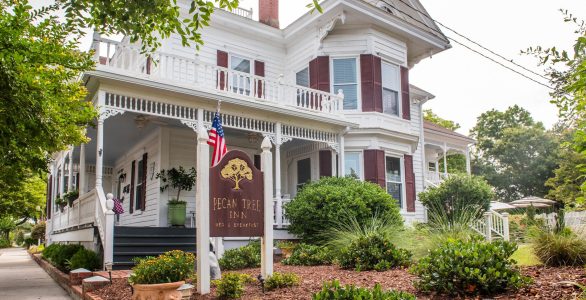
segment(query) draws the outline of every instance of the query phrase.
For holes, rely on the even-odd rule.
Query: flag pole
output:
[[[221,99],[219,99],[217,103],[217,111],[218,115],[220,113],[221,105]]]

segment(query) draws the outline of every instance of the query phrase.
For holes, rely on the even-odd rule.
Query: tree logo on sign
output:
[[[238,158],[236,158],[229,161],[221,171],[221,176],[224,178],[233,180],[235,183],[234,190],[240,190],[239,184],[243,179],[252,180],[253,178],[253,174],[251,169],[245,161]]]

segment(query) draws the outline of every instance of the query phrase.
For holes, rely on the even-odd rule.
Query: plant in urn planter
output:
[[[185,283],[185,279],[192,277],[194,272],[195,254],[185,252],[178,250],[173,250],[164,253],[156,257],[149,257],[136,260],[137,264],[132,270],[133,272],[128,279],[133,288],[132,300],[137,300],[158,299],[162,300],[181,299],[182,291],[176,290]]]
[[[182,226],[185,224],[186,214],[186,202],[181,200],[180,199],[180,194],[182,190],[191,191],[196,181],[196,170],[192,167],[191,169],[187,170],[180,166],[179,168],[174,168],[167,170],[161,170],[156,176],[156,178],[161,180],[161,185],[160,190],[163,192],[170,187],[177,190],[177,197],[169,200],[168,205],[168,219],[170,224],[174,226]]]

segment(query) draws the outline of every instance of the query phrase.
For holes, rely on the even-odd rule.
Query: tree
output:
[[[544,197],[548,191],[544,184],[547,179],[553,175],[553,171],[557,166],[557,162],[559,142],[553,133],[546,131],[541,123],[534,122],[529,112],[516,105],[508,108],[505,112],[493,110],[484,113],[479,116],[476,126],[470,131],[477,141],[477,146],[474,161],[473,173],[483,176],[494,187],[498,198],[509,201],[530,195]]]
[[[466,173],[466,159],[465,155],[461,154],[449,154],[446,158],[448,166],[448,173]],[[460,128],[459,124],[455,122],[450,120],[444,119],[437,115],[430,109],[424,109],[424,119],[427,121],[443,127],[450,130],[454,131]],[[444,168],[443,160],[439,160],[439,168],[440,172],[443,172]]]
[[[547,66],[546,73],[554,90],[550,93],[553,102],[558,108],[560,118],[565,121],[567,126],[575,129],[572,144],[572,148],[579,154],[572,157],[579,162],[586,153],[586,24],[583,20],[579,20],[566,10],[560,10],[564,15],[564,21],[575,24],[577,37],[571,51],[560,50],[554,46],[549,48],[544,48],[540,46],[528,48],[524,53],[536,56],[539,60],[540,65]],[[564,177],[571,181],[567,176],[576,176],[573,181],[581,184],[582,194],[575,199],[582,202],[586,200],[586,183],[583,179],[586,174],[586,165],[578,164],[573,166],[576,172],[567,172],[560,170],[562,177],[555,175],[559,179],[554,179],[552,183]],[[573,167],[568,165],[565,161],[560,168]]]
[[[9,216],[22,221],[18,222],[21,223],[29,219],[40,217],[40,212],[36,210],[38,205],[42,212],[44,211],[46,196],[46,182],[40,176],[29,176],[24,179],[22,183],[16,186],[11,186],[6,190],[0,191],[0,216]]]
[[[448,129],[454,131],[460,128],[459,124],[455,122],[450,120],[444,119],[435,114],[431,109],[425,109],[424,112],[424,120],[425,120]]]

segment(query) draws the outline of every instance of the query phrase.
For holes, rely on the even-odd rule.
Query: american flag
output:
[[[226,153],[227,149],[224,137],[224,132],[223,128],[221,124],[221,120],[218,112],[216,112],[212,123],[212,127],[209,133],[209,139],[207,143],[214,148],[211,165],[214,166],[219,162]]]

